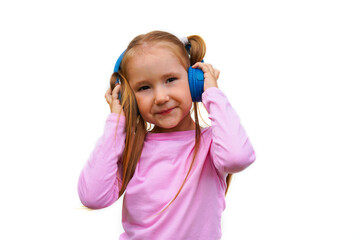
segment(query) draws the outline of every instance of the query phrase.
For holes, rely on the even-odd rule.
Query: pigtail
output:
[[[196,35],[190,35],[192,36],[188,36],[187,38],[191,46],[190,49],[190,64],[192,65],[203,60],[204,57],[206,52],[206,46],[205,42],[200,36]]]

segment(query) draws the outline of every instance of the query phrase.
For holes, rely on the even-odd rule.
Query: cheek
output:
[[[187,92],[187,93],[183,95],[183,100],[185,104],[183,104],[187,107],[185,108],[190,111],[192,106],[192,100],[190,91]]]
[[[188,85],[185,85],[184,90],[185,94],[183,95],[185,95],[185,99],[189,102],[190,102],[190,106],[192,102],[192,99],[190,89]]]
[[[137,97],[136,98],[137,104],[140,111],[140,112],[144,111],[144,110],[146,107],[146,102],[143,98]]]
[[[142,97],[136,97],[136,99],[139,111],[142,116],[145,120],[147,120],[147,116],[151,111],[151,104],[149,99]]]
[[[192,106],[192,102],[191,95],[188,102],[188,111],[190,111]]]
[[[188,101],[192,102],[191,94],[189,85],[188,80],[187,78],[183,78],[185,79],[182,83],[180,87],[182,94],[181,94],[183,99],[185,100],[183,101]]]

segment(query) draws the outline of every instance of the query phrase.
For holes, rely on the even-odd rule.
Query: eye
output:
[[[138,90],[138,91],[142,91],[148,89],[150,87],[146,86],[142,86],[144,87],[140,87]]]
[[[170,82],[177,80],[175,79],[177,78],[172,77],[174,78],[170,78],[166,80]]]

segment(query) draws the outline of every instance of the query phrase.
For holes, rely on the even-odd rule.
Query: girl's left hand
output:
[[[211,87],[217,87],[218,89],[217,81],[219,77],[220,71],[217,69],[213,68],[213,66],[212,65],[207,63],[197,62],[191,67],[196,68],[200,68],[204,73],[204,91]]]

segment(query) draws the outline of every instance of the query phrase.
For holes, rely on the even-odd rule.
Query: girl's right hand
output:
[[[117,84],[113,90],[112,92],[110,87],[106,92],[105,95],[106,100],[109,105],[112,114],[113,113],[120,113],[125,116],[124,112],[122,108],[119,100],[118,97],[120,91],[121,85],[119,84]]]

